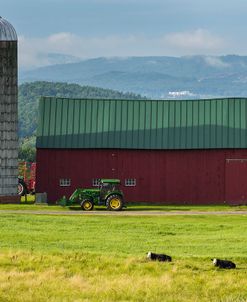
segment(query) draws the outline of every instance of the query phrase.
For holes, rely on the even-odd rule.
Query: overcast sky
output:
[[[176,56],[200,54],[210,55],[233,54],[247,55],[247,41],[246,37],[247,21],[247,0],[129,0],[1,0],[0,7],[0,15],[11,23],[16,29],[19,39],[19,60],[21,68],[29,68],[51,64],[51,56],[46,55],[57,53],[77,57],[82,59],[95,57],[110,56],[147,56],[162,55]]]

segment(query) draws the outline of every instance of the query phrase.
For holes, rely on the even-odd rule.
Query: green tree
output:
[[[20,140],[18,158],[22,161],[35,162],[36,160],[36,152],[35,143],[36,139],[33,135],[32,137]]]
[[[26,83],[19,86],[18,106],[19,116],[19,138],[29,137],[36,134],[37,123],[38,119],[38,106],[39,100],[41,96],[50,96],[70,98],[85,98],[92,99],[96,98],[111,99],[142,99],[141,95],[136,95],[132,93],[124,93],[108,89],[98,88],[97,87],[81,86],[77,84],[58,83],[50,82],[35,82],[31,83]]]

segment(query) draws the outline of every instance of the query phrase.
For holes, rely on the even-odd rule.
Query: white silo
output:
[[[17,83],[17,35],[12,25],[0,16],[0,202],[15,202],[19,200],[17,193],[18,175],[18,138],[17,131],[18,127],[17,104],[17,94],[18,90]]]

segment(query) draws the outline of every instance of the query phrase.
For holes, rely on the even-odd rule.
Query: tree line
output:
[[[109,89],[87,86],[81,86],[77,84],[73,84],[58,82],[54,82],[36,81],[38,82],[26,83],[19,85],[18,98],[18,105],[19,131],[18,129],[19,137],[19,159],[27,161],[35,161],[36,151],[35,147],[38,116],[38,107],[40,96],[62,97],[69,98],[87,98],[122,99],[144,99],[140,96],[133,93],[125,93]]]

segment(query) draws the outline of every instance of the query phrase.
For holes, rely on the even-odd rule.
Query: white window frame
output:
[[[136,183],[136,179],[134,178],[127,178],[129,179],[125,179],[125,186],[128,187],[135,187],[137,182]]]
[[[97,187],[98,187],[100,183],[100,179],[98,178],[93,178],[92,181],[92,186]]]
[[[61,178],[60,180],[59,178],[59,183],[60,187],[67,187],[71,186],[71,179],[67,178]]]

